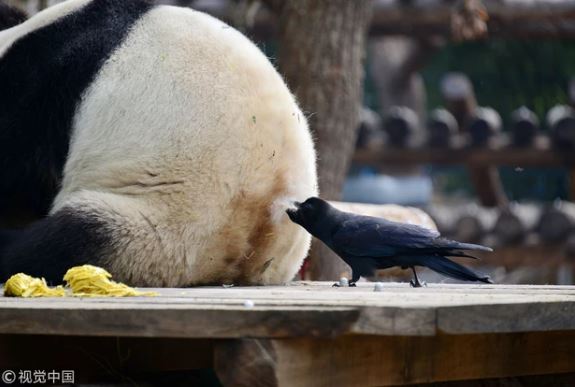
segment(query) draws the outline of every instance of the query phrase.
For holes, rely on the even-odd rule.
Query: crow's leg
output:
[[[352,278],[350,282],[349,283],[349,287],[356,287],[356,283],[360,278],[361,276],[357,270],[353,270],[352,268]]]
[[[415,288],[421,287],[426,285],[426,283],[424,282],[420,282],[417,275],[415,268],[415,267],[412,266],[411,268],[413,272],[414,276],[414,279],[410,281],[410,285]]]
[[[348,281],[348,287],[356,287],[356,283],[361,277],[361,275],[362,271],[355,269],[352,268],[352,276],[351,280]],[[337,282],[333,284],[332,287],[339,287],[346,286],[343,284],[342,286],[341,282]]]
[[[350,287],[356,287],[356,282],[360,279],[361,275],[356,271],[352,269],[352,279],[349,281],[347,286]],[[332,287],[342,287],[346,285],[341,283],[343,282],[337,282],[333,284]],[[341,278],[344,279],[346,278]]]
[[[346,286],[344,283],[343,285],[341,281],[333,284],[332,287],[344,287]],[[351,281],[353,282],[348,282],[348,287],[354,287],[356,286],[355,282]],[[343,277],[342,279],[344,279]]]

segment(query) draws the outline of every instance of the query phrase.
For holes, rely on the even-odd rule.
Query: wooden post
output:
[[[508,208],[502,210],[497,219],[493,228],[492,233],[497,242],[498,245],[515,245],[521,243],[525,238],[528,231],[520,217],[516,215],[512,209]]]
[[[559,202],[545,209],[542,213],[537,226],[538,233],[544,242],[552,244],[563,242],[565,241],[575,226],[575,205],[569,203]]]
[[[454,116],[448,111],[444,109],[436,109],[432,111],[427,127],[428,131],[427,140],[427,146],[434,148],[448,148],[452,146],[452,139],[458,134],[459,130],[457,122]]]
[[[359,149],[375,149],[379,148],[383,145],[382,141],[383,134],[381,131],[381,118],[378,113],[366,107],[362,107],[360,114],[360,123],[357,131],[356,148]]]
[[[563,105],[558,105],[549,110],[547,117],[548,124],[551,129],[553,146],[559,150],[570,151],[575,150],[575,110],[569,106]]]
[[[394,147],[405,148],[413,146],[417,141],[421,131],[417,114],[411,109],[407,107],[394,106],[389,109],[384,118],[383,128],[387,134],[388,144]]]
[[[469,124],[472,120],[477,110],[477,103],[472,85],[468,77],[460,73],[449,73],[441,80],[441,91],[446,104],[446,108],[454,115],[461,129],[469,128]],[[467,166],[473,186],[481,204],[485,206],[492,207],[497,206],[502,207],[506,205],[507,201],[500,179],[499,173],[496,167],[490,166],[477,166],[469,163]]]
[[[539,121],[534,112],[523,106],[513,112],[511,117],[512,121],[511,133],[513,146],[518,147],[530,147],[534,145],[535,139],[539,131]]]
[[[483,237],[485,233],[485,228],[477,216],[469,215],[464,215],[455,222],[454,231],[454,239],[464,242],[479,243]]]
[[[488,107],[477,107],[474,112],[469,122],[468,130],[470,137],[470,145],[473,147],[493,147],[493,141],[497,136],[501,134],[501,128],[502,124],[500,115],[493,109]]]
[[[472,117],[473,113],[477,107],[477,103],[472,84],[468,77],[460,73],[447,73],[442,79],[440,85],[441,93],[447,110],[451,112],[457,121],[459,129],[463,130],[467,128],[468,120]]]

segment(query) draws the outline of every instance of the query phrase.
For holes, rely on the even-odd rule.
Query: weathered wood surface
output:
[[[548,331],[553,330],[575,330],[575,286],[542,286],[458,285],[430,284],[427,288],[413,289],[406,284],[386,283],[382,292],[373,292],[374,284],[362,283],[356,288],[332,288],[330,283],[295,283],[284,287],[220,288],[213,287],[182,289],[158,289],[159,297],[126,298],[114,299],[107,298],[85,299],[66,298],[38,299],[0,298],[0,334],[52,334],[57,335],[222,338],[257,337],[266,338],[311,337],[331,337],[349,334],[420,336],[432,336],[440,333],[457,334]],[[253,301],[254,307],[243,306],[246,300]]]

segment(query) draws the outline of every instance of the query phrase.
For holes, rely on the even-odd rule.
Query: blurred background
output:
[[[575,2],[564,0],[394,0],[295,0],[291,1],[271,0],[161,1],[205,11],[230,23],[258,43],[286,79],[306,113],[318,147],[318,170],[323,198],[360,203],[391,204],[419,207],[429,214],[442,234],[462,241],[491,245],[496,251],[471,264],[500,283],[553,284],[575,284],[575,92]],[[308,279],[332,279],[347,273],[347,268],[320,245],[314,245],[309,262],[304,266],[302,277]],[[8,0],[32,14],[59,1],[37,0]],[[379,280],[406,280],[411,273],[394,270],[381,272]],[[421,276],[429,282],[451,282],[426,271]]]

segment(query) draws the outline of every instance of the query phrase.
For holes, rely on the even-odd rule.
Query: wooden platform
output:
[[[302,282],[283,287],[158,289],[160,296],[151,298],[91,299],[20,299],[0,297],[0,368],[40,366],[74,367],[80,377],[97,375],[101,365],[93,359],[101,357],[119,373],[148,372],[213,367],[225,386],[260,386],[275,385],[298,386],[378,386],[575,372],[575,286],[430,285],[426,288],[412,289],[406,284],[386,283],[382,292],[374,292],[374,284],[362,283],[356,288],[332,288],[330,283],[312,283]]]

